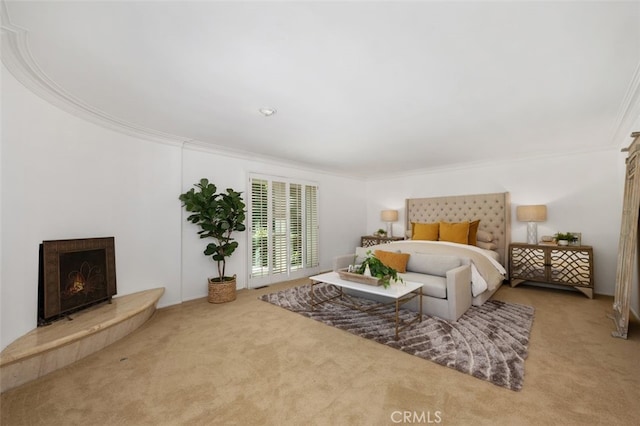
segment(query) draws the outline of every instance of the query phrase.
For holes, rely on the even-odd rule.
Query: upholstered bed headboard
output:
[[[511,218],[510,197],[508,192],[500,193],[422,198],[407,199],[405,208],[406,216],[405,224],[407,235],[411,235],[411,222],[428,223],[443,221],[452,222],[471,221],[480,219],[479,229],[492,233],[500,256],[500,262],[505,266],[508,246],[511,239],[510,234],[511,226],[510,222]]]

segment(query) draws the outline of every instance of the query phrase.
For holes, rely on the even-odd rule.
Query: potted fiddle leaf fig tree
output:
[[[188,191],[180,195],[179,198],[186,210],[191,213],[186,220],[197,225],[202,229],[198,233],[201,238],[212,238],[214,242],[209,243],[204,250],[205,256],[211,256],[217,265],[218,277],[208,278],[208,302],[213,303],[222,303],[236,300],[236,275],[226,277],[226,259],[232,255],[238,246],[238,242],[233,239],[234,231],[243,232],[246,228],[244,223],[246,214],[245,205],[240,193],[229,188],[224,192],[217,193],[217,186],[203,178]]]

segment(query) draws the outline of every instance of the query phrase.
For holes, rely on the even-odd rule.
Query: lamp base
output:
[[[387,237],[393,237],[392,232],[392,224],[391,222],[387,222]]]
[[[537,223],[535,222],[528,222],[527,225],[527,243],[530,244],[538,244],[537,233]]]

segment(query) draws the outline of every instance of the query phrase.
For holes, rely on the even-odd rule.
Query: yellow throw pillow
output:
[[[444,241],[457,243],[464,244],[468,244],[469,227],[469,222],[462,222],[454,223],[444,222],[440,222],[440,231],[439,240]]]
[[[412,240],[420,240],[437,241],[439,232],[439,222],[431,223],[416,223],[412,222]]]
[[[398,253],[379,250],[374,251],[374,256],[380,260],[384,265],[394,269],[398,272],[402,273],[406,272],[406,266],[408,262],[410,255],[409,253]]]
[[[477,243],[477,234],[479,226],[480,220],[476,220],[469,223],[469,227],[468,242],[469,245],[476,245]]]

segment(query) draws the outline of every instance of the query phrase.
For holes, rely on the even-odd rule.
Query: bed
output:
[[[498,193],[407,199],[405,206],[405,235],[411,242],[415,250],[426,253],[452,253],[472,259],[472,285],[473,305],[480,306],[494,294],[508,275],[506,270],[508,245],[510,241],[510,223],[511,213],[509,192]],[[413,240],[414,224],[431,224],[441,222],[454,223],[479,221],[476,243],[471,245],[449,242]]]

